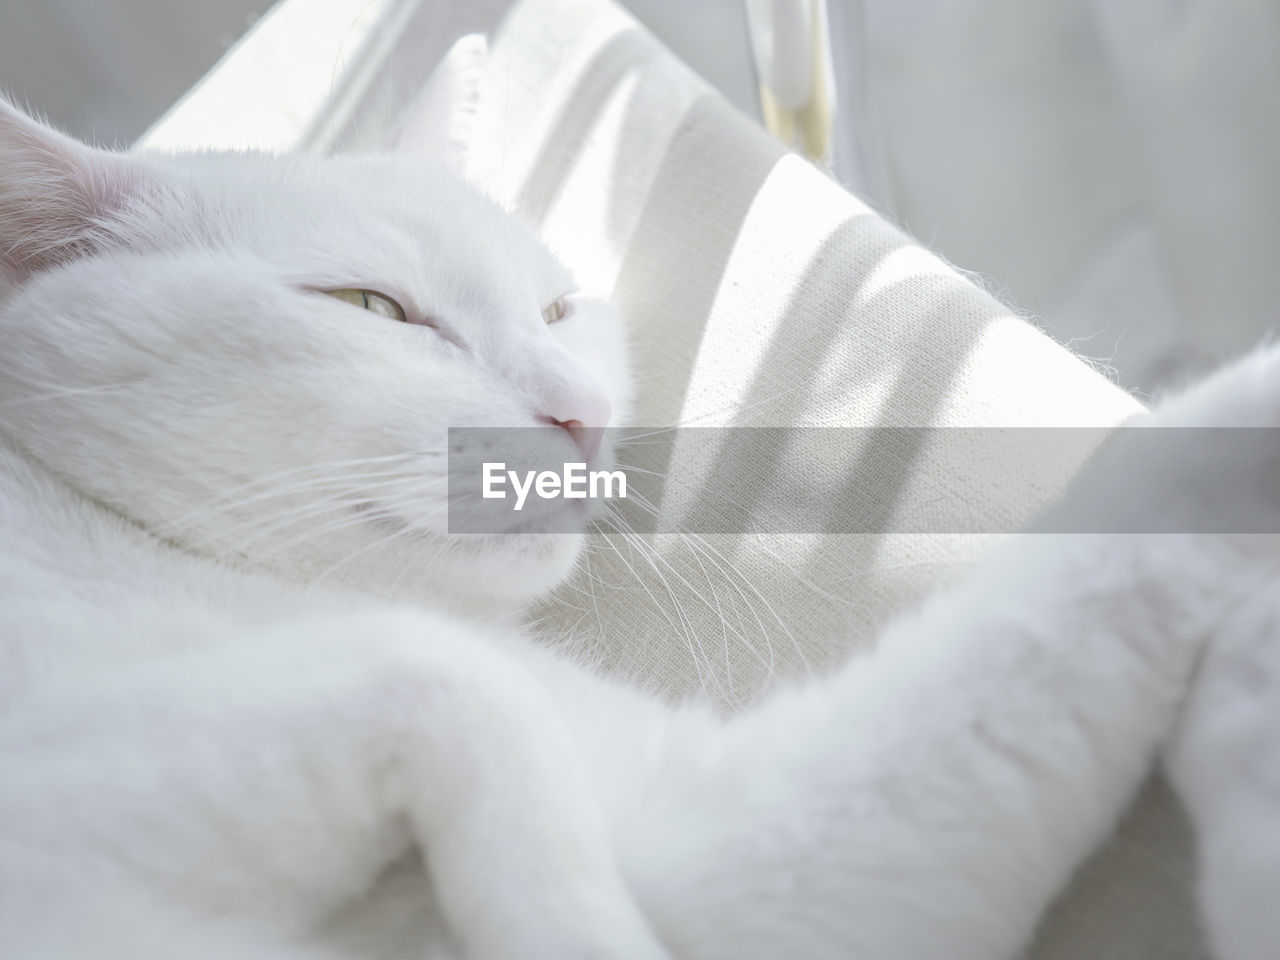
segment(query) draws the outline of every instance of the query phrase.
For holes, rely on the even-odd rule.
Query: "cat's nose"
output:
[[[604,429],[608,426],[612,412],[609,400],[603,394],[593,391],[578,391],[559,397],[549,407],[546,419],[568,431],[586,460],[590,461],[598,451],[602,442]]]
[[[585,460],[589,462],[599,449],[604,428],[587,426],[580,420],[574,419],[569,421],[553,420],[554,424],[567,430],[581,451]]]

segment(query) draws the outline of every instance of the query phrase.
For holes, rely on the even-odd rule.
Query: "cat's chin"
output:
[[[531,601],[551,591],[569,575],[581,554],[586,539],[582,533],[522,533],[518,534],[482,534],[450,537],[451,555],[459,561],[455,570],[465,578],[457,585],[460,590],[512,601]]]

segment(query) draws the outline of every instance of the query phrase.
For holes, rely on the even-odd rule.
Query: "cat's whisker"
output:
[[[294,518],[293,524],[309,521],[316,521],[303,532],[263,550],[252,551],[253,545],[262,543],[270,535],[262,531],[249,537],[236,540],[224,535],[205,541],[200,545],[211,548],[217,548],[217,552],[243,557],[259,564],[327,535],[339,532],[347,527],[369,522],[367,517],[329,504],[307,516]],[[276,524],[276,531],[287,529],[290,524]],[[247,522],[241,526],[253,526]]]
[[[168,524],[181,525],[199,517],[205,512],[223,508],[226,503],[236,504],[248,502],[248,498],[237,499],[243,492],[265,484],[275,484],[262,497],[277,495],[278,490],[288,491],[302,488],[298,486],[284,487],[279,481],[302,474],[305,481],[307,473],[321,473],[316,482],[339,482],[355,478],[356,475],[339,472],[343,468],[381,463],[411,461],[423,456],[422,451],[376,457],[360,458],[305,465],[254,478],[224,490],[219,496],[186,515],[171,520]],[[376,477],[387,475],[377,470],[360,476]],[[389,474],[393,475],[400,471],[392,467]]]
[[[721,699],[728,702],[735,701],[732,673],[721,674],[713,665],[713,660],[704,643],[701,633],[697,628],[695,618],[690,615],[686,602],[672,584],[671,577],[687,588],[688,592],[704,606],[710,606],[702,595],[676,568],[664,554],[638,534],[633,532],[626,534],[637,546],[667,591],[671,603],[684,627],[684,635],[698,650]]]
[[[695,552],[693,555],[712,595],[715,605],[716,620],[720,624],[725,660],[725,670],[727,675],[731,675],[732,671],[729,635],[729,626],[720,603],[719,596],[707,570],[701,559]],[[749,649],[754,653],[754,648],[748,644]],[[770,663],[769,668],[772,672],[772,664]]]
[[[676,591],[664,570],[663,565],[669,570],[700,600],[705,603],[705,599],[688,582],[658,551],[650,549],[641,537],[630,530],[620,518],[615,518],[615,525],[626,541],[638,551],[666,592],[679,624],[679,631],[695,661],[704,665],[715,686],[726,696],[731,696],[731,691],[725,690],[716,672],[711,666],[711,661],[701,640]],[[704,676],[701,664],[698,669],[700,677]],[[628,565],[634,575],[638,576],[634,568]]]
[[[714,552],[760,600],[785,634],[798,655],[807,672],[810,667],[801,645],[768,600],[742,571],[703,537],[681,525],[676,525],[674,533],[683,537],[692,537],[706,550]],[[628,498],[656,518],[661,517],[658,509],[642,494],[633,491]],[[715,496],[741,511],[744,516],[748,516],[753,512],[743,504],[735,499],[717,491]],[[621,468],[665,478],[663,473],[627,466]],[[761,622],[761,633],[770,649],[770,662],[773,662],[773,651],[768,639],[768,633]],[[742,598],[759,623],[759,617],[751,601],[744,594]],[[809,584],[796,574],[796,579],[818,591],[817,587]],[[790,565],[782,564],[783,568],[790,570]]]
[[[244,507],[270,500],[305,495],[302,507],[321,504],[350,495],[360,499],[370,499],[376,494],[385,495],[389,491],[406,500],[414,500],[415,488],[421,497],[435,497],[438,487],[448,479],[442,475],[406,474],[402,471],[396,470],[380,474],[354,474],[347,476],[336,476],[294,485],[282,486],[267,492],[237,499],[218,506],[217,511],[204,518],[197,514],[187,515],[194,520],[202,520],[239,511]],[[274,516],[284,516],[284,510],[277,509],[266,514],[244,518],[241,522],[259,523]],[[416,485],[407,492],[400,489],[406,485]],[[167,525],[171,527],[177,524],[176,520]]]
[[[438,500],[433,503],[416,506],[414,520],[410,523],[401,513],[393,512],[387,505],[374,503],[362,510],[343,511],[333,522],[309,529],[300,536],[273,547],[270,551],[255,555],[258,560],[266,559],[296,548],[316,539],[373,521],[383,520],[403,526],[403,532],[420,537],[433,531],[422,525],[449,517],[450,511],[458,508]],[[369,502],[366,497],[360,497],[345,506],[362,506]],[[433,543],[438,554],[449,548],[441,541]],[[247,545],[254,542],[252,538],[241,543]],[[435,478],[441,481],[448,478]],[[406,572],[402,565],[401,572]],[[295,519],[290,522],[301,522]]]
[[[337,570],[373,550],[380,550],[390,543],[416,532],[414,528],[406,526],[388,533],[384,536],[352,552],[342,559],[334,563],[315,576],[312,582],[316,584],[322,584]]]
[[[750,597],[745,594],[736,581],[741,580],[758,598],[794,645],[798,645],[793,634],[763,595],[756,589],[747,576],[720,551],[698,535],[684,532],[676,532],[690,549],[696,558],[698,551],[705,555],[733,588],[756,622],[768,653],[768,659],[764,658],[741,630],[734,628],[734,632],[754,656],[773,674],[776,668],[776,658],[769,635]],[[634,494],[630,499],[639,507],[657,517],[657,508],[642,495]],[[796,649],[802,662],[807,670],[808,664],[801,649]],[[729,566],[731,573],[725,571],[724,566]]]
[[[675,533],[683,537],[691,537],[690,544],[698,543],[701,549],[711,551],[732,570],[751,591],[757,595],[772,617],[787,636],[806,670],[811,669],[804,655],[802,646],[768,601],[741,570],[702,536],[677,525]],[[758,538],[763,552],[779,562],[779,566],[799,583],[825,599],[845,605],[852,605],[848,599],[825,590],[800,574],[768,547],[763,538]],[[633,491],[627,498],[656,517],[660,514],[652,503],[642,494]],[[634,466],[619,460],[618,467],[629,472],[636,472],[665,479],[668,473]],[[717,492],[718,497],[746,514],[751,512],[745,505],[731,497]],[[759,621],[751,600],[743,594],[742,599]],[[761,624],[761,629],[768,645],[768,635]],[[771,663],[773,659],[772,645],[769,645]]]
[[[247,515],[230,524],[223,524],[213,532],[224,537],[246,527],[253,527],[258,533],[250,542],[269,536],[281,529],[310,518],[317,514],[321,515],[337,508],[356,507],[371,500],[375,495],[401,483],[399,478],[378,482],[362,482],[357,486],[341,487],[310,498],[287,509],[278,509],[263,515]],[[235,508],[230,507],[227,512]]]
[[[216,519],[222,519],[222,531],[232,531],[240,526],[256,525],[285,516],[284,510],[273,510],[263,515],[242,512],[247,507],[267,501],[298,497],[304,493],[308,496],[297,509],[321,509],[337,501],[350,500],[357,502],[369,499],[374,492],[412,482],[418,483],[418,479],[392,476],[379,480],[365,478],[350,481],[343,479],[297,487],[284,488],[230,502],[215,510],[189,517],[182,525],[172,522],[157,526],[156,532],[162,535],[173,535]],[[240,519],[226,522],[226,516],[241,513]]]
[[[761,656],[744,632],[736,631],[744,645],[766,666],[769,676],[776,676],[776,654],[770,638],[770,632],[762,621],[754,603],[738,584],[739,580],[760,599],[779,626],[794,644],[795,638],[768,601],[764,598],[740,569],[703,539],[692,535],[678,534],[695,553],[701,552],[725,576],[754,620],[768,655],[766,659]],[[808,669],[808,664],[802,649],[797,649],[802,664]],[[722,562],[730,568],[727,574],[722,566]]]
[[[698,651],[692,640],[688,635],[684,624],[677,624],[666,605],[660,602],[649,587],[645,578],[641,576],[632,563],[623,553],[619,546],[611,536],[605,540],[613,549],[619,560],[626,568],[676,635],[684,641],[690,654],[700,687],[706,692],[707,682],[702,663],[698,655]],[[626,531],[619,526],[618,530],[630,549],[637,549],[636,544],[626,535]],[[615,522],[613,518],[608,518],[609,522]]]
[[[627,473],[638,473],[659,478],[665,480],[669,474],[665,471],[657,471],[618,461],[615,466]]]
[[[757,545],[763,554],[778,562],[779,568],[787,573],[797,582],[811,591],[816,595],[832,603],[855,609],[858,605],[847,597],[832,592],[800,574],[797,570],[775,551],[774,551],[762,537]],[[929,561],[911,561],[898,564],[888,564],[877,562],[875,569],[875,574],[893,570],[915,568],[929,565]],[[874,575],[868,571],[855,571],[835,582],[848,582]]]
[[[597,595],[593,587],[586,591],[591,605],[591,611],[594,617],[596,625],[596,635],[602,638],[605,632],[603,619],[600,609]],[[586,569],[587,584],[593,584],[598,582],[594,576],[591,566],[589,551],[584,551],[583,561]]]
[[[394,580],[390,584],[388,588],[388,595],[397,596],[407,574],[412,570],[420,571],[427,568],[425,561],[429,552],[438,557],[446,547],[444,541],[426,540],[419,537],[417,545],[410,560],[402,565]]]
[[[740,515],[740,522],[744,530],[749,528],[749,521],[755,518],[755,512],[745,504],[719,490],[704,487],[701,494],[711,496],[737,509]],[[670,476],[668,471],[656,471],[619,462],[618,467],[626,472],[634,472],[656,477],[664,481]],[[649,503],[639,491],[630,491],[627,500]],[[677,524],[672,532],[690,532],[687,527]],[[654,518],[663,519],[663,515],[655,509],[653,512]]]
[[[706,429],[728,429],[740,422],[743,414],[774,403],[797,392],[803,384],[796,382],[774,393],[747,403],[731,401],[693,416],[684,418],[672,424],[636,434],[625,433],[626,428],[622,428],[627,442],[636,439],[644,439],[669,434],[685,428]],[[736,424],[730,425],[719,423],[706,424],[708,420],[717,420],[727,415],[732,416]]]
[[[236,542],[234,551],[243,555],[252,544],[261,542],[300,523],[322,520],[328,515],[334,515],[338,526],[346,526],[348,521],[355,523],[367,522],[385,514],[386,508],[375,506],[362,509],[372,502],[369,495],[378,488],[366,484],[354,491],[340,491],[318,501],[300,505],[288,511],[280,511],[274,514],[274,522],[264,524],[262,517],[248,517],[229,527],[218,528],[216,542],[230,543],[230,536],[247,527],[255,529],[254,535]],[[302,536],[278,545],[272,551],[272,555],[317,538],[335,529],[334,523],[311,527]]]
[[[387,505],[369,501],[366,496],[335,505],[342,508],[330,523],[312,527],[293,539],[277,545],[266,556],[271,556],[352,526],[381,521],[409,526],[402,517]],[[435,508],[419,511],[419,519],[433,519],[441,515]],[[276,529],[286,529],[301,520],[295,519],[288,523],[277,525]]]

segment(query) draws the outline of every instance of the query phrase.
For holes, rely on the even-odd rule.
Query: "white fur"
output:
[[[1209,922],[1222,960],[1256,960],[1275,943],[1276,828],[1280,823],[1274,547],[1267,538],[1031,535],[1009,544],[975,576],[889,629],[876,650],[822,683],[783,693],[729,722],[694,707],[674,710],[529,644],[510,615],[564,576],[581,546],[576,536],[450,537],[443,531],[445,429],[451,425],[532,425],[628,406],[622,333],[605,305],[580,296],[566,321],[548,328],[539,313],[570,279],[525,229],[442,172],[409,158],[121,157],[88,150],[0,105],[0,257],[14,284],[0,311],[0,956],[14,960],[411,957],[984,960],[1014,957],[1077,863],[1103,839],[1175,728],[1174,771],[1206,841]],[[1190,445],[1147,463],[1117,437],[1080,476],[1056,514],[1095,524],[1153,509],[1174,528],[1224,496],[1260,518],[1280,511],[1271,437],[1228,472]],[[1280,352],[1263,352],[1156,414],[1164,424],[1280,425]],[[438,327],[399,324],[314,292],[343,286],[379,289]]]

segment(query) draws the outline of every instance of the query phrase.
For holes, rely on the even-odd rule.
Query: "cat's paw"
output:
[[[1280,597],[1271,592],[1257,594],[1242,604],[1224,624],[1206,655],[1167,758],[1169,771],[1195,824],[1199,849],[1202,911],[1217,960],[1270,960],[1276,956],[1280,938],[1280,912],[1274,908],[1280,887]]]
[[[1076,479],[1059,508],[1049,513],[1042,528],[1063,532],[1105,532],[1186,534],[1235,535],[1280,533],[1280,371],[1280,347],[1271,346],[1236,361],[1182,393],[1160,402],[1152,411],[1115,430]],[[1266,543],[1249,545],[1269,550]]]
[[[1226,365],[1192,386],[1163,400],[1156,406],[1153,416],[1153,425],[1185,428],[1247,428],[1280,427],[1280,344],[1273,344],[1258,349]]]

